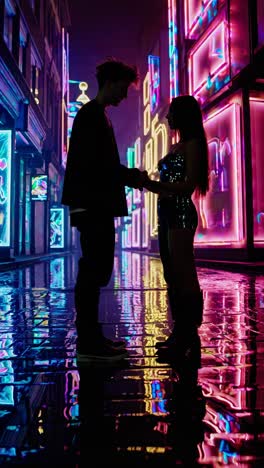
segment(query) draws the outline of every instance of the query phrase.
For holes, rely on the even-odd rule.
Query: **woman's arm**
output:
[[[200,154],[200,149],[198,140],[191,140],[184,144],[184,151],[186,167],[186,173],[185,180],[180,182],[164,182],[154,181],[149,179],[144,183],[144,187],[150,191],[154,193],[159,193],[164,195],[177,194],[187,194],[191,195],[194,191],[197,185],[198,181],[199,168]]]

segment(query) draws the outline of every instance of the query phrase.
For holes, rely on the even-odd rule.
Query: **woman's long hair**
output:
[[[201,149],[200,154],[199,176],[196,190],[198,194],[204,196],[209,188],[209,176],[208,147],[203,122],[202,113],[198,102],[192,95],[183,95],[172,99],[170,109],[174,117],[175,127],[179,131],[181,140],[186,141],[195,138],[199,140]]]

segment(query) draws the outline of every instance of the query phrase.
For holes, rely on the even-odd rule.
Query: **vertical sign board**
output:
[[[263,184],[264,176],[263,145],[264,112],[264,93],[257,95],[258,94],[250,96],[250,109],[251,131],[252,166],[252,178],[253,200],[254,234],[254,247],[264,247],[264,188]]]
[[[157,56],[149,55],[148,58],[148,66],[150,81],[150,106],[151,114],[155,113],[159,106],[160,96],[160,58]]]
[[[209,29],[205,36],[195,44],[189,55],[190,85],[189,90],[192,95],[202,103],[204,103],[210,96],[218,91],[230,80],[230,68],[229,45],[229,33],[228,24],[224,16],[215,23]]]
[[[189,39],[193,39],[197,40],[201,35],[208,27],[211,23],[217,16],[222,6],[227,3],[225,0],[185,0],[185,37]]]
[[[0,130],[0,247],[10,247],[10,227],[11,205],[11,167],[12,145],[12,130]]]
[[[196,232],[195,241],[196,246],[207,246],[212,245],[222,247],[241,247],[245,240],[244,225],[243,202],[242,166],[240,118],[240,107],[238,103],[230,101],[226,106],[217,109],[208,116],[204,123],[208,143],[209,155],[209,173],[210,189],[205,198],[201,198],[196,205],[198,213],[199,221],[198,227]]]
[[[50,248],[53,249],[63,249],[64,247],[64,208],[51,208],[50,211]]]

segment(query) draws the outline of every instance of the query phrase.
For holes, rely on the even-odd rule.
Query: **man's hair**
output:
[[[98,82],[99,88],[103,87],[106,81],[110,81],[115,82],[121,80],[126,80],[129,84],[133,83],[137,86],[139,79],[139,75],[137,67],[129,65],[123,62],[110,57],[104,62],[100,64],[96,67],[96,77]]]

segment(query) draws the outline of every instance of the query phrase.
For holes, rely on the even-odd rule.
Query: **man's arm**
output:
[[[140,171],[139,169],[135,168],[128,168],[121,164],[120,166],[121,180],[123,184],[129,187],[136,188],[142,190],[143,186],[144,181],[145,183],[147,172],[145,171]]]

